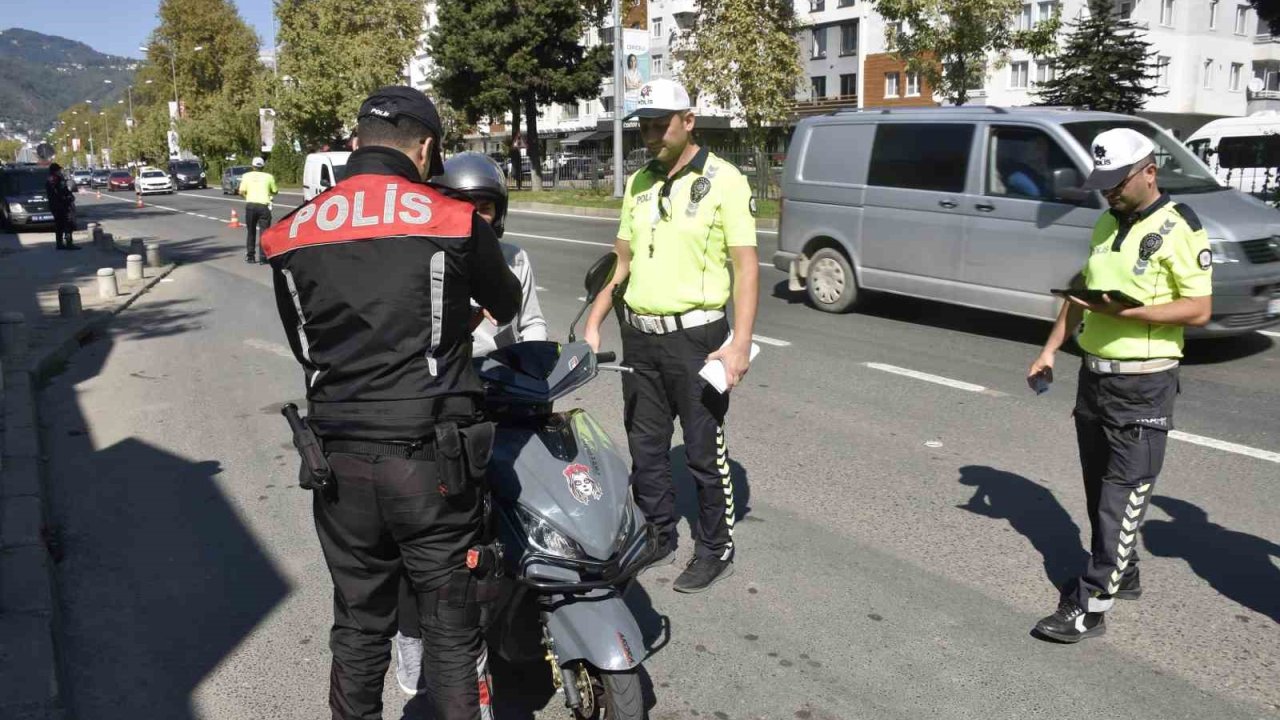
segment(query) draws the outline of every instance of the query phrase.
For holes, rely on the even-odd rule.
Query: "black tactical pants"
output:
[[[624,362],[636,371],[623,376],[624,418],[632,460],[631,486],[638,506],[658,531],[659,541],[674,549],[677,543],[675,494],[669,457],[675,417],[680,417],[689,473],[694,481],[699,506],[698,519],[692,530],[697,555],[731,559],[735,507],[723,425],[730,397],[720,394],[698,375],[709,354],[719,349],[729,334],[727,319],[663,335],[644,334],[624,323],[622,327]]]
[[[1173,406],[1178,389],[1178,369],[1143,375],[1099,375],[1083,367],[1080,372],[1075,420],[1091,533],[1090,559],[1084,574],[1066,587],[1064,592],[1089,612],[1104,612],[1110,609],[1114,595],[1124,583],[1136,580],[1138,569],[1138,532],[1164,461],[1168,432],[1172,427]]]
[[[272,221],[271,210],[267,205],[256,203],[246,203],[245,210],[246,244],[246,257],[250,260],[263,257],[258,244],[260,233],[270,227]]]
[[[71,218],[71,213],[69,208],[54,209],[53,213],[55,229],[55,247],[71,247],[73,244],[73,235],[74,227]]]
[[[330,492],[315,494],[313,508],[318,535],[334,584],[334,622],[329,643],[333,654],[330,682],[330,706],[334,720],[363,720],[381,718],[384,677],[390,661],[391,639],[397,628],[398,591],[404,575],[408,575],[420,607],[431,611],[417,613],[424,642],[423,674],[426,695],[438,720],[477,720],[490,718],[490,682],[477,609],[439,601],[439,593],[464,566],[467,550],[482,541],[484,505],[480,486],[459,496],[445,499],[439,491],[435,462],[343,453],[330,453],[335,486]]]

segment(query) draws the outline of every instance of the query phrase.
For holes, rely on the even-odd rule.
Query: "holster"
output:
[[[623,281],[615,286],[612,291],[612,308],[615,314],[616,319],[620,327],[626,324],[625,315],[625,306],[624,297],[630,281],[630,274]]]
[[[325,455],[322,443],[307,421],[298,415],[297,406],[292,403],[287,403],[282,408],[281,412],[290,425],[293,443],[301,459],[299,474],[299,485],[302,489],[323,491],[331,484],[332,470]]]
[[[429,597],[428,605],[420,607],[420,612],[430,612],[437,618],[458,626],[487,628],[492,620],[492,610],[501,595],[505,579],[503,571],[502,547],[500,543],[494,542],[487,545],[476,546],[468,551],[467,567],[453,571],[447,583]]]
[[[483,484],[486,471],[491,458],[496,426],[491,422],[482,422],[462,427],[451,421],[436,423],[434,430],[434,444],[440,492],[444,497],[455,497],[471,491],[476,484]]]

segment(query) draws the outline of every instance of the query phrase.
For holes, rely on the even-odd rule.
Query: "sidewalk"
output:
[[[56,649],[57,599],[53,568],[59,554],[56,529],[50,526],[37,412],[37,390],[84,341],[104,330],[108,321],[171,271],[174,266],[144,267],[142,280],[126,280],[126,240],[119,238],[95,248],[89,231],[74,234],[79,251],[55,251],[52,233],[0,234],[0,425],[0,716],[9,720],[59,719],[63,717]],[[77,286],[83,310],[78,316],[64,318],[59,316],[59,287]],[[111,299],[99,298],[97,270],[108,267],[116,269],[118,293]]]

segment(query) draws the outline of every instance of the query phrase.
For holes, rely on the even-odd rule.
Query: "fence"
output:
[[[614,164],[611,150],[597,148],[583,151],[563,150],[547,154],[542,160],[542,188],[548,190],[575,190],[607,193],[612,191],[614,183]],[[709,150],[736,167],[746,175],[753,188],[753,194],[759,199],[779,199],[781,195],[782,164],[785,158],[782,154],[768,154],[747,150]],[[512,170],[511,158],[494,152],[491,156],[498,161],[507,174],[510,189],[531,187],[531,163],[527,156],[523,158],[523,170],[520,178],[516,178]],[[626,153],[623,163],[624,174],[629,175],[643,167],[652,159],[647,150],[643,148]],[[758,158],[767,160],[762,171]]]

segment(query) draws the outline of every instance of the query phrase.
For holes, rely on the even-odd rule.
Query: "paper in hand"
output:
[[[717,359],[707,362],[698,374],[722,395],[728,391],[728,386],[725,368],[722,361]],[[760,350],[758,344],[752,343],[749,354],[749,360],[753,362]],[[733,333],[731,330],[721,349],[727,346],[733,341]]]

